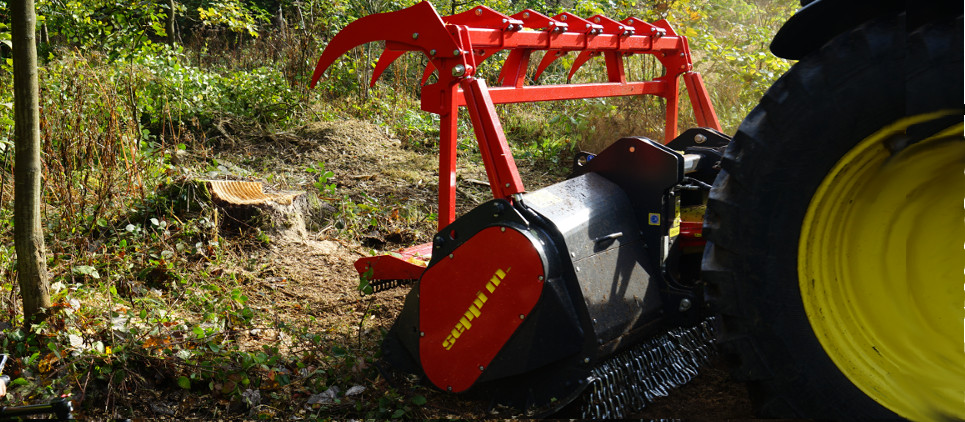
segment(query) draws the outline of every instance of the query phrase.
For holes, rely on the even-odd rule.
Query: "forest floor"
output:
[[[288,386],[262,387],[258,399],[240,403],[237,397],[200,394],[174,387],[140,391],[130,403],[141,403],[133,414],[145,417],[252,417],[256,418],[390,416],[414,418],[466,418],[513,417],[512,411],[493,411],[484,399],[444,393],[412,378],[390,386],[377,369],[380,341],[401,310],[407,286],[362,296],[359,292],[359,277],[353,266],[355,259],[428,241],[434,232],[438,162],[436,155],[413,152],[369,122],[351,121],[315,123],[289,133],[260,136],[225,135],[212,152],[219,171],[206,175],[226,179],[262,180],[268,191],[307,191],[302,214],[266,231],[267,241],[251,242],[249,237],[225,234],[222,246],[227,256],[220,270],[242,274],[243,288],[255,317],[250,328],[235,331],[235,341],[254,351],[267,344],[278,348],[280,354],[309,352],[346,357],[339,359],[315,359],[303,370],[328,372],[327,382],[318,385],[300,381],[296,373]],[[719,358],[703,369],[692,382],[655,401],[634,418],[735,419],[753,416],[745,386],[731,380]],[[491,197],[482,165],[461,150],[458,172],[458,215]],[[538,163],[520,159],[517,164],[529,191],[564,179],[566,170],[548,169]],[[320,334],[322,340],[306,347],[304,341],[291,333],[296,332]],[[320,166],[333,173],[317,185]],[[352,223],[375,219],[378,225]]]

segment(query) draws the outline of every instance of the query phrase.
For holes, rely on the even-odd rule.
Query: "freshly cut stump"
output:
[[[213,203],[223,212],[222,224],[231,229],[258,229],[272,232],[285,236],[291,236],[302,239],[306,236],[305,214],[309,213],[310,207],[304,191],[265,192],[262,182],[215,180],[199,180],[210,192]]]
[[[207,180],[202,182],[207,184],[214,199],[230,205],[267,205],[273,202],[280,205],[292,205],[295,199],[300,196],[306,193],[302,191],[273,193],[265,193],[262,182],[216,180]]]

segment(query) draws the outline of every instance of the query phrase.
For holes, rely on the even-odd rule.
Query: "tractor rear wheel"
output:
[[[965,234],[961,201],[965,186],[965,142],[963,138],[962,17],[931,23],[911,30],[902,15],[877,19],[839,36],[798,63],[772,87],[740,127],[724,158],[708,204],[704,232],[709,241],[703,261],[704,278],[710,283],[710,294],[723,318],[723,350],[735,359],[734,376],[748,382],[760,416],[842,419],[965,419],[962,394],[965,389],[965,370],[960,342],[962,245]]]

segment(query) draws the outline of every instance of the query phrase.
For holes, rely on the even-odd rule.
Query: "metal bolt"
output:
[[[544,279],[544,277],[542,276],[538,276],[538,281],[543,281]]]
[[[570,253],[571,257],[575,258],[575,252],[572,252]]]
[[[420,34],[416,32],[417,33],[413,33],[412,36],[413,39],[418,39]]]
[[[707,139],[705,135],[701,134],[697,134],[694,139],[695,143],[700,144],[704,143]]]
[[[506,183],[505,186],[507,188],[511,187],[510,186],[510,183]]]
[[[586,28],[590,28],[593,26],[590,24],[586,24]]]
[[[586,357],[586,359],[585,357],[583,361],[584,363],[588,363],[590,362],[590,358]]]
[[[685,57],[685,53],[681,52],[683,53],[680,53],[680,57]]]
[[[424,337],[425,335],[425,333],[424,332],[420,332],[420,337]]]
[[[475,10],[475,14],[480,17],[483,11],[482,8],[478,8]]]
[[[455,77],[460,77],[466,74],[466,68],[465,66],[460,64],[453,67],[452,71],[452,75]]]
[[[594,22],[596,23],[600,23],[600,19],[601,18],[597,17],[595,19],[594,17]]]
[[[455,49],[454,51],[453,49],[453,56],[459,56],[461,52],[460,51],[459,49]]]
[[[528,12],[524,12],[523,14],[523,18],[525,19],[529,19],[530,15],[530,13]]]
[[[452,392],[453,390],[451,386],[447,386],[447,390],[448,392]]]
[[[692,306],[692,302],[687,298],[683,298],[680,302],[678,310],[682,312],[689,310]]]
[[[448,256],[451,260],[454,256],[453,254],[449,254]]]
[[[521,314],[520,313],[519,317],[522,321],[525,317],[525,315]]]
[[[504,18],[501,21],[501,23],[506,24],[508,21],[508,19]]]
[[[575,270],[576,272],[580,272],[580,267],[575,267]]]
[[[500,228],[501,232],[505,232],[506,228],[504,227],[502,227]]]
[[[596,318],[595,317],[593,320],[592,318],[592,322],[595,326],[598,322]]]
[[[565,15],[564,14],[561,18],[562,21],[566,21],[567,20],[567,16]]]
[[[480,371],[484,371],[484,369],[485,369],[483,365],[480,365],[479,368]]]
[[[436,55],[437,51],[438,50],[432,49],[429,52],[432,56]]]

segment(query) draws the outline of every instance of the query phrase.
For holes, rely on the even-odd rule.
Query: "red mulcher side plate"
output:
[[[512,227],[493,226],[482,230],[457,248],[452,254],[430,267],[420,281],[420,359],[427,377],[440,389],[461,393],[472,386],[537,303],[541,293],[545,274],[543,261],[530,239]]]

